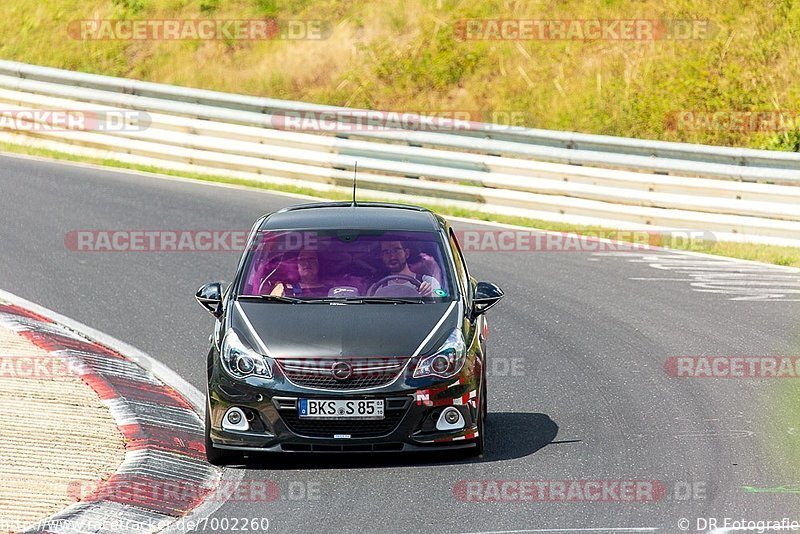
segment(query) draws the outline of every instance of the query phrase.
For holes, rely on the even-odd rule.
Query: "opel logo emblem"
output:
[[[350,377],[352,373],[352,369],[349,363],[343,362],[335,362],[332,366],[331,370],[334,377],[338,380],[345,380]]]

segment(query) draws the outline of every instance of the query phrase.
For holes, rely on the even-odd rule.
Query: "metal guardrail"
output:
[[[668,159],[749,167],[758,167],[800,170],[800,153],[796,153],[625,138],[612,136],[523,128],[509,128],[487,123],[473,122],[468,129],[453,129],[452,137],[470,137],[586,152],[596,152],[653,158]],[[371,110],[337,107],[227,93],[70,71],[10,61],[0,60],[0,74],[21,78],[180,102],[193,103],[222,108],[272,115],[285,113],[356,112],[367,114]],[[407,134],[424,134],[425,132],[404,131],[398,127],[395,131],[373,132],[368,136],[380,139],[435,146],[463,146],[454,139]],[[513,155],[514,148],[501,145],[490,146],[482,144],[478,150]],[[676,166],[654,167],[654,172],[682,172]],[[758,179],[757,173],[737,176],[735,172],[729,176],[735,179]],[[619,160],[619,166],[638,165],[638,161]],[[347,132],[338,132],[339,136],[348,136]],[[530,154],[534,157],[543,153],[539,152]],[[552,155],[563,160],[563,155]],[[689,173],[694,168],[686,166]]]
[[[743,182],[762,181],[800,185],[800,154],[682,144],[540,130],[499,130],[494,125],[476,124],[468,131],[424,132],[394,128],[367,131],[335,129],[335,136],[275,129],[282,113],[340,112],[345,121],[354,110],[202,90],[81,73],[0,60],[0,109],[133,109],[148,112],[152,122],[147,130],[97,133],[73,131],[30,133],[66,147],[104,150],[153,163],[190,165],[199,169],[249,173],[260,179],[280,178],[344,186],[357,159],[362,187],[397,195],[412,195],[469,203],[485,211],[506,212],[562,220],[566,218],[606,225],[637,224],[645,226],[696,228],[752,240],[770,240],[787,244],[800,243],[800,186]]]

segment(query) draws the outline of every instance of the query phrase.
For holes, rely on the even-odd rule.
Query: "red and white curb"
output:
[[[133,347],[0,289],[0,324],[16,332],[55,357],[60,358],[93,389],[108,408],[124,439],[126,450],[125,458],[111,478],[90,489],[75,487],[77,503],[35,525],[25,532],[69,533],[73,532],[116,533],[121,531],[156,532],[166,529],[172,532],[182,532],[189,519],[196,520],[210,515],[225,502],[214,490],[225,480],[227,484],[239,482],[244,472],[218,469],[205,461],[203,420],[201,416],[205,407],[204,397],[199,391],[165,366]]]

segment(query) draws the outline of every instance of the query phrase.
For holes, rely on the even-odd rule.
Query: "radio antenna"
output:
[[[354,165],[353,184],[353,191],[352,206],[355,207],[357,206],[356,197],[357,175],[357,171],[358,163],[356,160]]]

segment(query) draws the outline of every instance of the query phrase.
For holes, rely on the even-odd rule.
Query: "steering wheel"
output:
[[[373,296],[379,288],[386,285],[393,280],[402,280],[410,283],[418,290],[421,284],[421,282],[414,277],[403,274],[390,274],[371,285],[367,292],[367,296]]]

